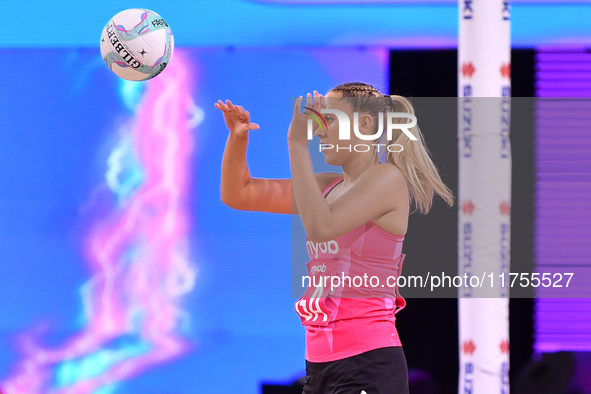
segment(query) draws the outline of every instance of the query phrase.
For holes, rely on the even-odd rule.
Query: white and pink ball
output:
[[[117,14],[107,23],[102,33],[100,46],[103,59],[107,65],[115,74],[124,79],[134,81],[138,81],[150,79],[162,72],[171,59],[174,47],[174,42],[172,32],[166,21],[159,15],[151,10],[141,9],[128,9]]]

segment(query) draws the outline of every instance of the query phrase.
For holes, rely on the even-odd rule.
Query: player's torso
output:
[[[372,222],[387,233],[404,236],[407,232],[410,207],[407,200],[405,204],[400,204],[402,208],[389,212],[383,214],[378,217],[373,218]],[[344,185],[343,178],[341,177],[335,179],[335,185],[331,187],[327,187],[324,192],[326,202],[330,205],[349,190],[354,185],[352,184],[346,187]]]

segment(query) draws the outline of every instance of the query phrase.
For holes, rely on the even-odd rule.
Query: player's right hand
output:
[[[227,99],[225,104],[219,99],[218,102],[214,104],[215,107],[223,112],[226,124],[230,132],[240,137],[246,136],[248,131],[261,128],[258,124],[250,123],[249,116],[251,115],[241,106],[235,106]]]

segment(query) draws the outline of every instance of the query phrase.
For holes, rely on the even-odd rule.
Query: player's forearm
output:
[[[222,163],[221,190],[221,198],[222,202],[231,207],[237,209],[243,209],[249,202],[244,200],[248,194],[244,193],[245,189],[252,179],[248,168],[246,157],[246,153],[248,142],[248,134],[243,137],[236,136],[233,132],[229,134],[223,156]]]
[[[308,237],[310,240],[317,241],[325,236],[325,228],[330,218],[330,208],[318,187],[314,173],[309,153],[306,145],[292,142],[290,145],[290,155],[292,175],[293,193],[296,200],[300,216]]]

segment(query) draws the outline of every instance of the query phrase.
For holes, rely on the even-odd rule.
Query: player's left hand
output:
[[[323,123],[322,117],[320,114],[320,110],[326,107],[325,98],[315,90],[313,96],[309,92],[307,95],[303,114],[301,104],[304,98],[301,96],[296,100],[294,112],[288,133],[288,139],[291,145],[292,143],[307,145],[309,141],[308,136],[308,119],[313,119],[313,132],[315,133],[318,127],[319,127],[318,122]]]

